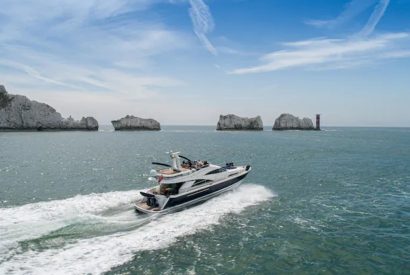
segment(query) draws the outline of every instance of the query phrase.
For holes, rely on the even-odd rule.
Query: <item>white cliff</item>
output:
[[[275,122],[273,126],[273,130],[314,130],[314,128],[312,120],[308,118],[305,118],[301,119],[290,114],[281,114],[275,121]]]
[[[146,119],[128,115],[127,116],[122,118],[118,120],[114,120],[113,119],[112,124],[116,131],[117,130],[161,130],[160,123],[157,121],[153,119]]]
[[[241,117],[231,114],[227,114],[229,115],[220,115],[220,117],[217,126],[217,130],[263,130],[263,123],[261,117],[259,116],[253,118],[249,118]]]
[[[67,119],[63,118],[54,108],[46,104],[31,100],[24,96],[8,94],[4,86],[0,85],[0,130],[18,131],[25,130],[98,130],[98,122],[92,117],[84,117],[78,122],[70,117]]]

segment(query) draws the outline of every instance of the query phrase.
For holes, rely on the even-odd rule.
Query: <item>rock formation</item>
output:
[[[308,118],[299,119],[299,118],[294,116],[290,114],[281,114],[275,121],[274,125],[273,126],[273,130],[314,130],[314,128],[312,120]]]
[[[262,120],[260,116],[258,116],[254,118],[245,118],[237,116],[232,114],[227,114],[229,115],[220,115],[220,117],[217,126],[217,130],[263,130],[263,124]]]
[[[0,130],[12,131],[31,130],[98,130],[98,122],[92,117],[84,117],[78,122],[70,117],[67,119],[63,118],[54,108],[46,104],[33,101],[24,96],[8,94],[4,86],[0,85]]]
[[[153,119],[146,119],[127,115],[127,116],[122,118],[118,120],[114,120],[113,119],[112,124],[116,131],[117,130],[161,130],[160,123],[157,121]]]

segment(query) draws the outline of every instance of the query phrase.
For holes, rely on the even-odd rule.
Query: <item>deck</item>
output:
[[[154,211],[158,211],[161,209],[158,207],[154,207],[148,206],[146,202],[139,202],[135,204],[136,206],[136,207],[146,210]]]

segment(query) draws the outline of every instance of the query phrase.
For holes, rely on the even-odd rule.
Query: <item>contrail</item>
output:
[[[201,0],[189,0],[191,7],[189,10],[189,12],[193,25],[194,31],[197,36],[203,45],[208,51],[214,55],[216,55],[217,51],[207,37],[206,34],[212,31],[214,27],[214,24],[212,16],[208,6]]]
[[[365,36],[367,36],[371,34],[380,20],[383,16],[389,4],[390,0],[380,0],[379,2],[374,9],[373,13],[371,15],[366,24],[360,32],[359,34]]]
[[[316,27],[329,28],[333,28],[345,23],[353,18],[358,16],[370,7],[374,6],[373,12],[370,16],[365,25],[356,35],[361,36],[367,36],[373,33],[376,26],[383,16],[391,0],[353,0],[347,4],[341,14],[334,19],[330,20],[309,20],[305,23]]]
[[[374,4],[377,0],[353,0],[345,5],[344,9],[335,19],[327,20],[310,20],[306,21],[306,24],[311,25],[317,27],[329,28],[333,28],[346,23],[346,22],[359,15]]]

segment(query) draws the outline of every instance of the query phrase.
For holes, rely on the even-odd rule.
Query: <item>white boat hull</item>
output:
[[[209,199],[236,188],[240,185],[244,177],[249,173],[250,169],[243,173],[233,178],[229,178],[214,184],[196,190],[192,192],[189,192],[175,196],[170,196],[167,201],[161,209],[155,208],[147,208],[145,203],[141,200],[137,201],[135,204],[135,208],[137,212],[149,214],[158,213],[167,213],[171,211],[175,211]]]

